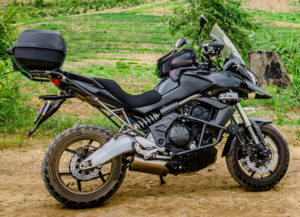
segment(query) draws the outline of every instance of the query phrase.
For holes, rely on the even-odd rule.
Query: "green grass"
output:
[[[295,12],[288,12],[290,13],[282,12],[270,12],[258,10],[251,10],[251,13],[261,22],[265,23],[269,23],[275,21],[279,21],[291,23],[300,23],[300,14]]]
[[[98,11],[115,7],[120,7],[124,8],[141,4],[149,2],[145,0],[113,0],[105,1],[93,0],[89,1],[79,0],[62,0],[56,1],[58,0],[48,1],[39,0],[29,1],[19,1],[13,0],[10,5],[16,8],[18,8],[18,12],[17,16],[19,21],[25,21],[29,19],[41,18],[58,17],[68,15],[72,15],[89,13],[93,13]]]
[[[2,149],[11,147],[15,146],[13,147],[22,147],[24,143],[24,137],[20,135],[15,135],[11,138],[5,137],[0,140],[0,149]]]
[[[276,51],[280,54],[286,68],[293,82],[286,90],[278,87],[269,87],[265,90],[274,96],[273,98],[268,100],[257,100],[242,102],[246,106],[263,106],[270,111],[275,113],[276,122],[279,124],[289,124],[285,121],[284,114],[293,108],[300,105],[300,68],[299,64],[300,60],[299,40],[300,36],[300,27],[296,26],[285,26],[275,25],[273,22],[277,21],[300,24],[300,15],[293,13],[274,13],[262,11],[251,11],[261,26],[259,30],[251,35],[250,39],[252,42],[253,50],[267,50]]]
[[[167,26],[160,22],[160,17],[149,15],[140,15],[132,13],[122,12],[124,13],[99,14],[80,17],[65,17],[63,21],[59,18],[54,18],[46,22],[48,23],[38,23],[43,20],[35,20],[32,24],[27,24],[27,28],[41,29],[58,31],[63,35],[66,40],[68,49],[68,53],[66,61],[75,62],[85,59],[97,59],[96,54],[99,53],[109,53],[113,52],[122,53],[162,53],[162,54],[172,47],[175,38],[170,37]]]
[[[129,93],[134,94],[152,89],[159,79],[155,74],[155,65],[145,65],[140,62],[139,56],[150,53],[162,55],[172,49],[175,38],[171,36],[168,30],[168,24],[162,22],[162,17],[148,14],[149,9],[168,6],[168,2],[120,13],[95,14],[73,17],[65,16],[42,18],[38,17],[27,20],[26,24],[19,24],[22,29],[27,28],[43,29],[59,31],[66,38],[68,50],[65,70],[92,77],[101,77],[115,80]],[[300,31],[299,27],[274,26],[272,22],[277,20],[284,22],[299,23],[299,16],[294,14],[253,11],[256,15],[256,19],[263,25],[251,38],[253,49],[264,50],[278,50],[282,56],[288,70],[295,81],[299,78],[299,45]],[[270,111],[275,112],[275,117],[281,124],[298,125],[299,120],[293,121],[284,121],[284,114],[299,104],[299,88],[294,86],[286,90],[280,88],[270,87],[266,90],[275,96],[272,100],[256,100],[243,102],[244,106],[265,107],[264,111],[259,112],[254,116],[263,116]],[[113,129],[112,125],[99,113],[94,114],[90,117],[84,118],[80,117],[75,114],[65,114],[60,111],[43,124],[36,134],[53,136],[62,131],[72,126],[82,124],[94,124]],[[55,94],[58,90],[51,84],[42,84],[26,80],[19,74],[18,79],[23,79],[22,88],[29,89],[22,94],[24,103],[30,108],[25,119],[23,116],[19,121],[23,122],[18,130],[24,131],[31,130],[33,126],[32,121],[39,107],[43,103],[32,104],[32,98],[44,94]],[[112,61],[109,64],[103,64],[100,60]],[[178,2],[170,2],[171,6]]]

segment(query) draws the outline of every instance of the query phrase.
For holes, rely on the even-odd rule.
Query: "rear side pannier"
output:
[[[58,70],[62,65],[64,61],[66,54],[66,44],[64,39],[59,33],[54,31],[38,30],[26,30],[19,35],[18,39],[13,48],[8,51],[12,56],[15,70],[25,71],[38,70]]]

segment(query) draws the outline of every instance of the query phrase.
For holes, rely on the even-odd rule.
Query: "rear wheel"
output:
[[[231,155],[226,157],[227,167],[232,177],[240,184],[248,190],[253,191],[261,191],[268,190],[275,186],[283,177],[287,170],[289,162],[289,149],[286,141],[279,131],[274,127],[270,125],[264,125],[260,127],[265,141],[264,151],[258,151],[252,141],[246,133],[243,134],[243,144],[241,144],[237,141],[233,148]]]
[[[87,170],[81,170],[79,167],[80,162],[104,144],[111,133],[106,130],[96,126],[80,126],[78,127],[70,128],[57,137],[50,145],[46,152],[43,160],[42,171],[43,179],[47,189],[54,198],[71,208],[84,208],[93,207],[108,199],[120,186],[125,176],[126,170],[126,165],[122,156],[113,159],[100,167]]]

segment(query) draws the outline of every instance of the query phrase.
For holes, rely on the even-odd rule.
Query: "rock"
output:
[[[260,85],[263,89],[269,85],[274,85],[285,88],[288,86],[291,81],[281,59],[280,55],[276,52],[264,51],[252,51],[248,53],[249,63],[249,69],[257,76],[259,83],[259,87]]]

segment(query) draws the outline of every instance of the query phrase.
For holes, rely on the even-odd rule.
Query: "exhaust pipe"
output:
[[[133,160],[131,163],[130,170],[133,171],[158,175],[162,175],[163,176],[169,173],[169,169],[166,167],[167,161],[157,160],[144,160],[143,158],[136,155],[135,155]]]

